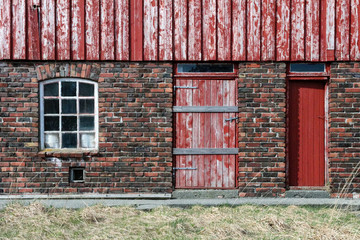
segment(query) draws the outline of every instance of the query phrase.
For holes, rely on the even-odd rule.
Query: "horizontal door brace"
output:
[[[197,168],[187,167],[177,167],[179,168],[175,167],[174,166],[173,170],[197,170]]]
[[[196,89],[199,87],[187,86],[174,86],[174,89]]]
[[[173,154],[176,155],[225,155],[238,154],[239,150],[238,148],[174,148],[173,150]]]
[[[196,112],[209,112],[218,113],[233,112],[237,112],[239,111],[237,106],[174,106],[173,108],[173,112],[189,112],[187,113]]]

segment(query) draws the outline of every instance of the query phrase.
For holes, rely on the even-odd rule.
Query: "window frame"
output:
[[[39,108],[40,110],[40,150],[51,150],[70,151],[68,152],[82,150],[89,151],[98,149],[99,139],[99,125],[98,102],[98,83],[94,81],[84,79],[76,78],[58,78],[54,79],[51,79],[40,82],[40,90],[39,94],[40,98],[39,100],[40,104]],[[62,148],[45,148],[45,124],[44,101],[46,97],[44,95],[44,86],[53,83],[59,83],[59,95],[53,98],[59,99],[59,113],[57,114],[59,117],[59,131],[53,131],[59,133],[59,144]],[[79,126],[80,118],[81,114],[79,108],[79,99],[94,99],[94,113],[88,114],[83,114],[86,116],[94,116],[94,130],[80,130],[80,124]],[[74,131],[62,131],[61,126],[61,115],[76,116],[77,118],[77,129]],[[62,132],[71,132],[77,134],[77,148],[66,148],[62,147]],[[61,109],[61,99],[76,99],[77,105],[77,109],[76,113],[68,114],[62,114]],[[76,96],[68,96],[62,97],[60,83],[63,82],[75,82],[77,87],[76,90]],[[94,148],[85,148],[81,147],[81,140],[80,133],[90,132],[95,134]],[[79,84],[81,83],[90,84],[94,86],[94,96],[87,96],[79,97]]]

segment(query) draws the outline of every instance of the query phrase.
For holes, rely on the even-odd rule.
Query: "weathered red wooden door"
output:
[[[176,98],[174,110],[175,114],[175,147],[173,152],[175,156],[175,166],[174,170],[175,176],[175,188],[236,188],[235,182],[236,158],[238,151],[236,137],[236,120],[238,109],[236,105],[236,82],[233,80],[215,80],[193,79],[176,79],[175,87],[176,91]]]
[[[288,177],[290,186],[324,186],[325,180],[325,93],[325,83],[321,81],[289,81],[289,106],[288,110],[289,124],[288,128],[289,132],[288,139],[289,175]]]

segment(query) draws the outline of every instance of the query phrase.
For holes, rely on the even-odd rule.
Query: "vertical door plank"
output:
[[[174,31],[175,37],[174,35],[175,59],[178,60],[187,60],[187,0],[174,0],[174,20],[175,22]]]
[[[172,60],[173,58],[172,33],[172,27],[173,23],[172,18],[172,12],[173,6],[172,1],[166,0],[159,0],[159,54],[159,60],[165,61],[168,60]]]
[[[216,0],[203,0],[202,8],[203,10],[203,23],[202,21],[203,27],[203,60],[207,61],[210,60],[216,60],[217,56],[216,55],[216,30],[217,26],[216,19]]]
[[[40,35],[39,28],[40,24],[39,22],[38,11],[40,11],[40,9],[36,7],[34,9],[33,5],[40,6],[40,0],[27,0],[27,32],[28,46],[27,44],[28,58],[30,60],[40,60],[40,51],[41,53],[40,44],[40,38],[39,33]],[[0,38],[0,46],[1,44],[1,36]],[[0,52],[1,50],[1,45],[0,47]],[[0,4],[1,6],[1,2],[0,0]],[[1,15],[0,18],[1,20]]]
[[[114,1],[105,0],[101,0],[100,21],[101,26],[100,27],[101,31],[100,38],[100,42],[101,46],[100,47],[101,51],[100,58],[102,60],[114,60],[115,58],[115,38],[114,11]]]
[[[2,7],[0,9],[0,59],[10,59],[11,57],[10,45],[11,39],[11,11],[10,0],[0,0],[0,3]]]
[[[143,59],[143,0],[130,0],[130,30],[131,28],[130,39],[131,55],[130,57],[132,61],[142,61]]]
[[[306,46],[305,47],[305,60],[308,61],[319,61],[320,55],[320,0],[306,0],[306,21],[305,25],[306,28],[305,33],[306,31],[305,42]]]
[[[228,187],[235,187],[236,185],[235,183],[236,179],[235,173],[237,172],[236,165],[237,156],[235,155],[230,155],[228,161],[229,166],[228,167],[228,173],[229,171],[228,178]],[[228,147],[231,148],[236,148],[238,147],[236,135],[237,127],[238,125],[236,120],[229,122],[229,140]],[[229,81],[230,85],[229,86],[229,94],[228,101],[229,106],[237,106],[236,91],[237,87],[236,80],[232,81]],[[236,117],[237,115],[236,113],[232,113],[231,112],[230,117]]]
[[[204,114],[201,113],[193,113],[193,119],[192,144],[191,148],[200,148],[201,142],[201,133],[200,135],[201,129],[200,120],[200,116]],[[192,167],[197,168],[197,170],[193,170],[191,171],[192,177],[192,186],[195,187],[199,187],[199,182],[198,180],[202,170],[199,165],[200,161],[201,155],[193,155],[192,158]],[[192,106],[201,106],[200,103],[200,99],[201,95],[199,87],[199,81],[201,80],[193,80],[192,82],[192,86],[198,88],[192,90],[193,96],[192,100],[193,102]]]
[[[75,0],[77,1],[72,1],[71,14],[71,48],[72,60],[84,60],[85,58],[85,4],[85,0]]]
[[[233,114],[231,113],[224,113],[223,116],[224,120],[223,121],[223,141],[222,148],[230,148],[230,139],[231,131],[230,126],[232,123],[232,121],[225,121],[225,119],[229,118]],[[223,176],[223,187],[229,187],[229,163],[230,155],[223,155],[223,167],[222,165],[223,172],[222,170]],[[230,82],[232,81],[227,80],[223,82],[223,105],[226,106],[232,106],[230,102],[230,91],[234,91],[234,88],[230,88]],[[236,139],[232,139],[233,142]]]
[[[56,24],[56,42],[57,60],[70,60],[70,1],[66,0],[57,0],[57,10],[56,17],[57,15]]]
[[[337,0],[336,5],[336,30],[335,34],[336,34],[335,38],[336,38],[335,54],[336,60],[343,61],[349,60],[350,48],[349,44],[350,38],[350,0]]]
[[[199,119],[199,148],[205,148],[205,124],[206,118],[205,114],[200,114]],[[204,187],[205,185],[205,160],[206,160],[204,155],[200,155],[198,159],[199,163],[198,164],[199,171],[198,172],[198,185]],[[205,106],[205,100],[204,95],[208,95],[205,89],[205,84],[206,80],[199,80],[198,89],[198,96],[199,106]]]
[[[271,61],[275,60],[275,22],[276,4],[276,0],[263,0],[262,5],[262,46],[261,59],[264,61]]]
[[[294,61],[303,61],[305,58],[305,46],[304,42],[305,38],[305,0],[292,0],[291,9],[291,60]]]
[[[12,3],[12,51],[13,55],[12,58],[15,59],[26,59],[26,17],[25,19],[26,13],[26,2],[23,0],[13,0]]]
[[[193,113],[185,113],[186,117],[185,118],[185,129],[186,133],[185,134],[185,141],[184,148],[191,148],[193,144],[193,138],[192,140],[193,130]],[[193,90],[191,89],[180,89],[185,92],[185,98],[186,104],[183,105],[187,106],[192,106],[193,104]],[[183,170],[185,171],[186,179],[187,186],[192,186],[192,170]],[[186,155],[186,167],[192,167],[192,156],[190,155]],[[185,86],[192,86],[192,80],[185,80]]]
[[[214,122],[215,136],[215,148],[223,148],[224,134],[224,120],[223,113],[215,113],[217,116],[217,122]],[[222,181],[223,179],[223,157],[222,155],[218,155],[216,156],[217,178],[216,183],[216,187],[222,187],[223,183]],[[224,97],[223,80],[216,80],[212,81],[216,84],[217,94],[217,100],[216,105],[219,106],[223,106],[224,104]]]
[[[246,59],[246,40],[247,36],[246,29],[246,0],[233,0],[232,3],[232,38],[233,38],[232,47],[233,52],[232,53],[232,60],[235,61],[245,61]]]
[[[158,0],[148,0],[144,1],[144,60],[157,60],[158,58]]]
[[[56,29],[55,16],[55,0],[44,0],[42,1],[41,12],[41,42],[42,56],[42,60],[55,60],[56,52],[55,33]]]
[[[292,0],[277,0],[277,10],[276,35],[276,60],[279,61],[289,61],[290,59],[290,5],[290,1]]]
[[[217,35],[218,39],[217,44],[217,50],[218,60],[221,61],[227,61],[231,60],[231,1],[229,0],[218,0],[217,15],[218,22],[217,27]]]
[[[188,13],[189,11],[188,18],[188,44],[187,49],[188,47],[188,60],[193,61],[200,61],[202,57],[202,44],[201,37],[202,27],[201,29],[202,23],[201,9],[202,3],[201,5],[201,0],[189,0],[188,3],[188,8],[189,6]]]
[[[219,115],[218,113],[211,113],[211,120],[210,141],[210,147],[212,148],[216,148],[217,146],[217,142],[219,133],[218,132],[218,127],[215,125],[218,125],[219,121],[218,119]],[[218,177],[217,169],[218,171],[217,162],[217,155],[211,155],[210,166],[211,171],[210,174],[210,186],[212,187],[216,187],[217,185],[217,175]],[[212,80],[210,81],[211,89],[211,106],[217,106],[218,104],[218,91],[217,80]]]
[[[115,56],[116,60],[129,60],[129,53],[130,52],[129,43],[129,0],[115,0]]]
[[[89,60],[99,60],[100,46],[100,23],[99,19],[100,15],[99,8],[99,1],[101,0],[86,0],[86,59]]]
[[[320,12],[321,18],[321,30],[320,37],[321,35],[320,44],[320,60],[323,61],[333,61],[335,58],[335,0],[321,0],[321,14]]]
[[[351,30],[350,38],[351,36],[351,42],[350,47],[351,45],[350,54],[350,58],[352,61],[356,61],[360,60],[360,0],[351,0],[351,21],[350,25],[351,27],[350,32]]]
[[[212,147],[211,142],[211,132],[208,130],[211,129],[213,119],[212,118],[212,114],[210,113],[206,113],[205,112],[204,117],[205,115],[203,132],[204,138],[204,148],[210,148]],[[211,187],[211,162],[212,156],[210,155],[206,155],[205,154],[204,159],[205,177],[206,175],[205,183],[205,187]],[[206,93],[207,94],[203,94],[204,104],[205,106],[209,106],[213,105],[211,100],[214,96],[212,95],[211,82],[213,81],[206,80],[204,83],[204,93]]]
[[[247,4],[247,36],[246,36],[248,40],[247,43],[247,60],[250,61],[258,61],[260,60],[261,48],[261,31],[260,33],[261,25],[261,1],[259,0],[254,0],[252,1],[248,1]]]
[[[176,138],[176,147],[179,148],[185,148],[186,144],[186,138],[185,140],[186,133],[187,131],[185,127],[187,125],[185,124],[186,118],[186,113],[176,113],[176,120],[177,122],[176,127],[177,131]],[[177,106],[182,106],[186,105],[186,92],[181,89],[176,89],[176,102]],[[179,183],[179,186],[183,186],[183,188],[186,184],[185,171],[183,170],[176,170],[176,174],[179,178],[177,183]],[[186,166],[186,156],[181,154],[178,158],[177,166],[175,167],[179,167],[182,168]],[[185,86],[187,82],[184,80],[177,79],[176,81],[176,85],[179,86]]]

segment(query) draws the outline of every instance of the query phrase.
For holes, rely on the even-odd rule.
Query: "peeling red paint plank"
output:
[[[336,38],[335,54],[336,60],[344,61],[345,60],[349,60],[350,48],[349,44],[350,36],[349,22],[350,20],[350,0],[337,0],[336,11],[336,29],[335,34],[336,34],[335,38]]]
[[[131,29],[130,38],[131,54],[130,58],[134,61],[142,61],[143,59],[143,0],[130,0],[130,21]]]
[[[67,0],[57,0],[57,19],[56,34],[57,56],[57,60],[69,60],[70,58],[70,2]]]
[[[218,0],[217,15],[218,22],[217,27],[217,33],[218,41],[217,48],[218,60],[221,61],[227,61],[231,60],[231,50],[230,52],[231,46],[231,1],[229,0]]]
[[[114,37],[115,35],[114,30],[115,32],[114,17],[114,1],[105,0],[101,0],[101,11],[100,18],[101,28],[101,32],[100,36],[101,36],[100,42],[101,46],[101,50],[100,59],[103,60],[114,60],[115,58],[115,41]]]
[[[55,0],[44,0],[42,1],[41,12],[41,42],[42,56],[42,60],[55,60],[56,51],[55,46],[55,34],[56,30],[55,15]]]
[[[22,0],[13,0],[12,3],[12,48],[13,46],[12,52],[13,54],[12,59],[26,59],[26,20],[25,22],[26,18],[25,19],[26,13],[26,1]]]
[[[189,8],[188,10],[189,14],[188,19],[189,24],[188,29],[188,60],[193,61],[200,61],[202,57],[202,50],[201,52],[202,45],[201,34],[202,28],[201,4],[201,0],[189,0],[188,4]]]
[[[308,61],[319,61],[320,53],[320,0],[306,0],[306,28],[305,33],[306,31],[305,42],[306,46],[305,47],[305,59]]]
[[[10,0],[0,0],[0,3],[2,7],[0,9],[0,59],[11,59],[10,45],[11,39],[11,26],[10,28],[11,22],[11,11]]]
[[[305,5],[305,0],[292,0],[291,9],[291,60],[294,61],[303,61],[305,58],[305,23],[305,11],[304,13]]]
[[[246,18],[247,20],[246,11],[246,0],[233,0],[232,3],[232,11],[233,9],[232,16],[232,36],[233,40],[232,47],[233,52],[232,53],[232,60],[237,61],[245,61],[246,59]]]
[[[202,8],[203,10],[203,23],[202,21],[203,27],[203,60],[207,61],[210,60],[216,60],[216,26],[216,0],[203,0]]]
[[[146,0],[144,3],[144,60],[157,60],[158,58],[158,0]]]
[[[40,54],[40,45],[39,28],[39,24],[38,11],[40,11],[40,9],[36,7],[34,9],[33,5],[38,6],[40,5],[40,0],[34,1],[36,0],[27,0],[27,30],[28,28],[27,35],[28,42],[27,46],[28,58],[30,60],[39,60],[41,59]]]
[[[276,35],[276,60],[279,61],[286,61],[290,60],[290,0],[277,0],[277,20],[276,24],[277,28]]]
[[[86,7],[85,11],[86,15],[86,57],[87,60],[99,60],[100,46],[100,39],[99,35],[100,35],[99,17],[100,13],[99,4],[99,0],[86,0]]]
[[[175,59],[178,60],[187,60],[187,0],[174,0],[174,18],[175,24],[174,29],[174,33],[175,41],[174,39],[175,55]]]
[[[172,1],[166,0],[159,0],[159,54],[159,60],[171,60],[173,59],[172,52],[173,54],[172,48],[173,50],[172,37],[172,22],[173,24],[172,17],[172,12],[173,6]]]
[[[321,31],[320,48],[321,46],[320,55],[320,60],[323,61],[331,61],[335,59],[335,4],[335,0],[321,0]]]
[[[247,43],[247,59],[250,61],[258,61],[260,60],[261,42],[261,35],[260,31],[261,27],[261,1],[259,0],[254,0],[252,1],[248,1],[247,4],[247,36],[246,36],[248,40]]]
[[[71,14],[71,23],[72,21],[71,30],[71,48],[72,60],[84,60],[85,58],[85,0],[75,0],[77,1],[72,1]]]
[[[262,5],[262,40],[261,42],[262,46],[261,59],[264,61],[271,61],[275,60],[275,20],[276,14],[275,16],[276,8],[276,1],[274,0],[263,0]]]
[[[129,55],[130,51],[129,44],[129,39],[130,35],[129,28],[129,0],[115,0],[115,50],[116,60],[129,60]]]
[[[350,22],[351,30],[350,28],[351,34],[350,33],[351,38],[351,41],[350,58],[352,61],[356,61],[360,60],[360,0],[351,0],[351,24]]]

